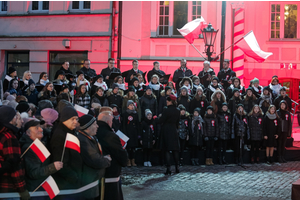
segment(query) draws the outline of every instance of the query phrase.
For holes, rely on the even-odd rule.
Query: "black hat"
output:
[[[267,90],[270,92],[268,93],[272,93],[272,91],[270,87],[269,86],[266,86],[262,89],[264,90],[262,91]]]
[[[56,73],[59,75],[64,75],[65,77],[65,72],[62,70],[60,70]]]
[[[28,103],[24,101],[22,102],[20,102],[16,108],[16,110],[20,112],[20,113],[24,112],[28,112],[30,109],[30,107]]]
[[[62,112],[60,114],[60,121],[62,122],[66,121],[75,116],[79,117],[78,116],[78,115],[77,111],[73,108],[75,107],[69,106],[65,106],[62,110]]]
[[[137,77],[133,77],[131,81],[133,84],[135,81],[139,81],[139,79]]]
[[[253,92],[253,88],[252,87],[248,87],[246,90],[246,93],[249,89],[250,90]]]
[[[239,89],[238,88],[234,88],[232,91],[232,94],[236,93],[234,92],[239,92],[240,93]]]
[[[200,115],[201,109],[198,107],[194,109],[194,112],[198,112],[199,116]]]
[[[18,71],[13,67],[9,67],[8,72],[8,74],[10,74],[16,71]]]
[[[96,82],[99,78],[103,78],[103,76],[104,75],[100,74],[96,76],[95,80]]]
[[[217,80],[218,83],[219,81],[218,77],[215,77],[211,80],[214,81],[212,80]]]
[[[76,76],[74,74],[70,73],[66,73],[65,75],[68,80],[70,80],[70,78],[75,78]]]
[[[34,127],[38,125],[42,125],[46,123],[44,122],[46,121],[42,120],[41,121],[35,118],[32,118],[32,119],[25,123],[24,127],[24,131],[27,131],[30,127]]]
[[[243,107],[244,109],[244,105],[240,103],[240,104],[237,105],[237,109],[239,107]]]
[[[128,87],[128,92],[132,91],[135,92],[135,90],[134,85],[133,87],[132,85]]]
[[[96,120],[96,118],[91,115],[87,114],[88,115],[84,115],[78,119],[80,120],[78,121],[80,125],[79,129],[82,130],[84,130],[90,127]]]
[[[150,86],[149,85],[145,87],[145,91],[149,90],[148,89],[152,90]]]
[[[79,76],[82,74],[84,74],[83,71],[80,70],[76,72],[76,75]]]
[[[6,124],[10,122],[12,120],[13,120],[16,114],[16,110],[10,106],[6,105],[2,105],[1,107],[0,105],[0,123]]]
[[[65,89],[69,89],[69,86],[67,84],[63,84],[61,87],[61,91],[63,91]]]
[[[186,108],[181,104],[177,107],[181,110],[186,110]]]
[[[168,86],[165,87],[165,92],[169,90],[172,90],[172,88]]]
[[[213,111],[214,110],[212,106],[208,106],[206,109],[206,111],[211,110]]]
[[[222,102],[222,107],[225,106],[229,107],[228,106],[228,105],[225,101],[223,104]]]
[[[110,107],[112,108],[116,107],[118,110],[118,106],[115,104],[111,104]]]
[[[114,83],[112,85],[112,90],[116,89],[114,88],[119,88],[118,84]]]
[[[53,105],[51,101],[49,100],[42,100],[38,102],[38,107],[41,111],[42,110],[46,108],[52,108],[52,110],[54,106]]]
[[[31,79],[28,81],[28,85],[30,86],[32,84],[36,85],[34,81]]]
[[[285,88],[284,86],[280,88],[280,91],[286,91],[286,86]]]
[[[277,109],[280,109],[282,103],[284,103],[286,107],[287,110],[288,107],[287,102],[285,100],[281,100],[279,104],[279,108]]]

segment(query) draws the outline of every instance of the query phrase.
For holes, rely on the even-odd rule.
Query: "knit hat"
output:
[[[62,70],[60,70],[56,73],[59,75],[64,75],[65,77],[65,72]]]
[[[92,102],[91,107],[95,109],[99,108],[100,109],[101,108],[101,104],[97,103],[93,103]]]
[[[67,84],[63,84],[61,87],[61,91],[63,91],[65,89],[69,89],[69,86]]]
[[[100,78],[104,79],[103,78],[103,76],[104,75],[100,74],[98,75],[97,75],[95,79],[96,81]]]
[[[223,104],[222,102],[222,107],[225,106],[229,107],[228,106],[228,105],[225,101]]]
[[[54,108],[54,107],[51,101],[49,100],[42,100],[38,102],[38,107],[41,111],[42,110],[46,108]]]
[[[272,93],[272,91],[270,87],[269,86],[266,86],[262,89],[264,90],[262,91],[267,90],[270,92],[268,93]]]
[[[212,80],[212,81],[215,80],[218,82],[219,82],[219,79],[216,77],[215,76]]]
[[[9,106],[13,108],[13,109],[17,109],[15,108],[17,107],[19,103],[18,103],[14,100],[12,101],[10,101],[6,104]],[[4,103],[6,102],[3,101],[3,105],[6,105]],[[6,100],[5,99],[5,101],[6,101]]]
[[[6,124],[13,120],[16,114],[16,110],[14,109],[10,106],[8,106],[4,105],[0,107],[0,114],[1,112],[0,119],[0,123]]]
[[[182,86],[180,89],[180,93],[182,90],[186,90],[187,94],[188,92],[188,88],[186,86]]]
[[[112,108],[116,107],[118,110],[118,106],[115,104],[111,104],[110,107]]]
[[[9,92],[12,96],[12,94],[17,94],[17,91],[14,89],[10,89]]]
[[[80,125],[79,129],[82,130],[84,130],[90,127],[96,120],[96,118],[91,115],[87,114],[88,115],[84,115],[78,119],[80,120],[78,121]]]
[[[134,101],[130,100],[128,100],[127,103],[127,107],[132,104],[135,106]]]
[[[9,67],[8,72],[8,74],[10,74],[16,71],[18,71],[13,67]]]
[[[280,91],[286,91],[286,86],[285,88],[284,86],[280,88]]]
[[[149,90],[148,89],[152,90],[150,86],[149,85],[145,87],[145,91]]]
[[[133,77],[131,81],[132,83],[132,85],[135,81],[139,81],[140,80],[136,77]]]
[[[133,87],[132,85],[128,87],[128,92],[132,91],[135,92],[135,90],[134,85]]]
[[[165,89],[165,91],[172,90],[172,88],[168,86],[166,86]]]
[[[150,113],[152,116],[152,113],[150,109],[146,109],[145,112],[145,117],[147,117]]]
[[[42,125],[46,123],[44,122],[46,121],[42,120],[41,121],[35,118],[29,118],[27,122],[25,123],[24,127],[24,131],[26,131],[31,127],[37,126],[38,125]]]
[[[114,88],[119,88],[118,84],[114,83],[112,85],[112,90],[116,89]]]
[[[58,112],[55,110],[50,108],[46,108],[41,111],[41,115],[46,123],[47,124],[53,126],[53,124],[58,118]]]
[[[239,92],[239,89],[238,88],[234,88],[232,91],[232,94],[236,93],[234,92]]]
[[[8,95],[6,98],[6,100],[11,101],[15,100],[16,99],[15,96],[11,95]]]
[[[83,71],[80,70],[76,72],[76,75],[79,76],[82,74],[84,74]]]
[[[255,77],[252,81],[253,85],[255,83],[259,83],[259,79]]]
[[[28,112],[30,109],[30,107],[28,103],[23,101],[24,102],[20,102],[18,106],[17,105],[16,110],[20,112],[20,113],[24,112]]]
[[[33,81],[35,80],[30,79],[28,82],[28,86],[30,86],[32,84],[36,85],[37,84]]]
[[[194,109],[194,112],[198,112],[199,116],[200,115],[201,109],[198,107]]]
[[[179,111],[183,110],[186,110],[186,108],[181,104],[177,107],[181,110]]]
[[[211,110],[213,111],[214,110],[212,106],[208,106],[206,109],[206,111]]]
[[[199,89],[200,90],[203,92],[203,88],[200,86],[198,86],[196,90],[196,94],[197,93]]]
[[[78,116],[78,114],[74,108],[75,107],[69,106],[65,106],[62,110],[62,112],[60,114],[60,121],[62,122],[66,121],[75,116],[79,117]]]
[[[242,107],[244,108],[244,105],[240,103],[240,104],[237,105],[237,108]]]
[[[248,90],[252,91],[253,93],[253,88],[252,87],[248,87],[246,90],[246,94]]]

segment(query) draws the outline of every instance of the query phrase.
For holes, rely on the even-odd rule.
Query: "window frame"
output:
[[[90,7],[89,9],[85,9],[83,8],[84,4],[84,1],[79,1],[79,7],[78,9],[74,9],[72,8],[73,2],[74,1],[71,1],[69,7],[69,11],[72,12],[89,12],[91,11],[92,1],[90,1]]]
[[[269,12],[270,10],[269,15],[270,19],[269,20],[269,39],[274,41],[283,40],[299,40],[300,38],[300,28],[299,30],[300,24],[300,1],[282,1],[275,2],[277,1],[272,1],[271,3],[270,1]],[[287,4],[296,4],[297,6],[297,37],[295,38],[284,38],[284,6]],[[280,34],[280,38],[271,38],[271,30],[272,32],[271,24],[272,20],[271,22],[272,5],[275,4],[275,5],[279,4],[280,6],[280,30],[279,28]],[[276,25],[275,23],[275,27],[276,29]]]
[[[12,65],[12,67],[17,67],[14,65],[16,65],[24,67],[28,67],[29,68],[25,70],[25,71],[29,70],[30,66],[29,67],[30,63],[30,51],[28,50],[23,50],[25,51],[19,50],[9,50],[5,51],[5,69],[7,73],[9,67],[7,66]],[[9,54],[28,54],[28,62],[9,62],[8,60]],[[23,74],[18,74],[18,77],[22,78],[23,76]]]
[[[169,1],[169,20],[168,35],[159,35],[159,28],[160,8],[160,1],[158,1],[157,4],[157,26],[156,37],[167,37],[180,38],[183,36],[179,35],[175,35],[173,34],[174,10],[174,1]],[[192,2],[194,1],[188,1],[188,13],[187,22],[193,21],[192,20],[193,15],[192,12],[193,7]],[[203,5],[203,1],[201,1],[201,16],[203,16],[203,9],[202,11]]]
[[[43,2],[45,1],[38,1],[38,10],[34,10],[32,9],[33,1],[31,1],[30,4],[29,8],[29,12],[34,13],[49,13],[49,9],[48,7],[48,10],[43,10]],[[50,8],[50,1],[47,2],[49,2],[49,6]]]
[[[0,14],[6,14],[8,9],[8,1],[0,1]],[[7,10],[6,11],[2,11],[2,2],[6,2],[7,4]]]

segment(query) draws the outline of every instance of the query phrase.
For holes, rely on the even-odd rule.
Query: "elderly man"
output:
[[[102,147],[94,137],[97,133],[98,126],[96,120],[96,118],[91,115],[85,115],[79,118],[79,125],[80,123],[78,138],[80,140],[81,152],[81,156],[84,163],[82,173],[82,185],[87,185],[97,180],[100,180],[100,187],[96,186],[85,191],[84,191],[83,195],[85,199],[94,199],[99,196],[100,192],[104,189],[104,182],[102,179],[104,180],[105,168],[109,167],[111,159],[109,155],[103,156]],[[104,194],[100,194],[100,199],[102,199]]]
[[[122,147],[120,139],[114,132],[111,127],[112,127],[112,122],[113,116],[111,111],[104,111],[99,114],[97,123],[99,127],[97,133],[97,137],[99,142],[102,146],[103,154],[108,154],[112,157],[111,166],[106,169],[105,176],[105,193],[104,200],[123,200],[123,196],[120,182],[120,178],[121,168],[126,166],[128,158],[127,153]]]
[[[232,84],[231,79],[232,77],[236,77],[236,73],[230,69],[229,65],[229,61],[228,60],[224,60],[223,65],[223,69],[218,72],[218,76],[217,76],[221,83],[225,91],[226,91],[228,87]]]
[[[138,74],[136,73],[142,74],[144,73],[140,70],[138,68],[139,65],[138,60],[133,60],[132,63],[132,67],[134,67],[130,70],[129,70],[127,75],[125,79],[125,83],[126,82],[130,85],[132,85],[133,84],[131,80],[133,79],[134,75]]]
[[[95,70],[90,68],[90,61],[91,60],[88,59],[84,60],[84,62],[83,66],[80,70],[84,73],[84,76],[87,76],[91,78],[96,77],[97,75]]]
[[[25,180],[25,172],[22,164],[20,159],[21,153],[20,145],[15,135],[18,131],[17,124],[17,118],[16,111],[12,107],[4,105],[0,107],[0,158],[1,172],[0,185],[0,193],[4,193],[17,192],[20,194],[22,200],[30,199],[30,195],[26,189]]]
[[[25,174],[26,186],[29,191],[32,191],[36,189],[49,175],[53,174],[59,170],[63,167],[63,163],[59,161],[52,163],[50,161],[50,156],[43,162],[39,159],[32,149],[29,149],[23,156],[25,163]],[[24,126],[25,134],[21,137],[20,141],[22,153],[24,153],[34,141],[36,139],[42,140],[43,136],[43,129],[40,127],[46,122],[40,121],[34,118],[30,118],[28,122]],[[39,200],[48,199],[48,197],[38,197]]]
[[[199,72],[198,77],[199,75],[200,80],[204,81],[203,82],[204,87],[207,88],[211,82],[213,74],[214,76],[215,74],[215,73],[213,69],[214,68],[210,68],[210,62],[206,60],[205,62],[204,60],[203,66],[204,66],[203,70]],[[202,79],[205,78],[205,80]]]
[[[82,169],[82,164],[81,154],[76,150],[69,148],[64,148],[67,132],[77,137],[76,131],[75,130],[78,124],[78,115],[74,107],[69,106],[65,106],[60,114],[59,122],[54,128],[52,137],[50,141],[50,151],[52,155],[52,159],[54,162],[63,160],[64,167],[53,176],[58,186],[61,190],[66,189],[76,189],[81,186],[80,182]],[[61,199],[83,199],[77,194],[67,196],[61,196],[55,197]],[[64,156],[63,153],[63,148],[64,149]]]
[[[119,74],[121,73],[120,69],[119,69],[115,67],[114,68],[115,63],[115,59],[113,58],[109,58],[108,61],[108,67],[103,69],[102,68],[101,74],[103,77],[108,87],[110,88],[113,82],[113,80],[109,79],[109,77],[111,74],[112,73],[119,73]]]
[[[175,71],[173,77],[173,82],[175,82],[177,91],[180,89],[179,86],[180,81],[185,77],[189,77],[193,75],[192,71],[186,67],[187,61],[185,59],[181,59],[181,64],[180,68]]]
[[[64,61],[62,64],[62,65],[60,69],[56,71],[54,78],[54,80],[58,78],[59,74],[60,73],[62,73],[59,71],[62,71],[66,74],[73,74],[71,70],[70,72],[69,65],[69,61]]]
[[[148,72],[147,75],[147,79],[150,84],[151,79],[154,74],[156,74],[161,75],[158,77],[166,75],[165,74],[165,72],[161,70],[160,69],[160,63],[158,61],[154,61],[156,62],[153,62],[153,69]]]

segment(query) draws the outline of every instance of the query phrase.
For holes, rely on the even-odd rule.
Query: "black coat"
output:
[[[233,114],[232,127],[232,134],[234,134],[236,138],[237,137],[244,137],[246,134],[249,139],[250,135],[248,123],[248,118],[246,114],[241,115],[235,112],[234,116]]]
[[[145,111],[146,109],[150,109],[152,113],[153,116],[157,115],[157,113],[158,105],[157,100],[155,96],[151,95],[150,96],[145,93],[144,94],[140,99],[141,113],[141,118],[144,119],[145,117]]]
[[[78,136],[79,142],[80,140],[81,152],[81,157],[83,161],[83,168],[81,176],[81,181],[82,185],[87,185],[97,180],[101,180],[105,175],[105,168],[109,167],[111,162],[107,159],[103,157],[102,149],[101,152],[98,145],[100,145],[96,140],[83,131],[79,131]],[[83,196],[86,198],[94,198],[98,196],[99,194],[99,187],[98,185],[94,187],[87,190],[83,192]]]
[[[161,114],[163,112],[163,108],[168,104],[166,104],[166,100],[168,96],[167,94],[166,96],[164,89],[161,93],[161,96],[159,101],[158,110],[158,114]]]
[[[267,115],[264,117],[263,124],[263,130],[264,136],[266,136],[268,137],[266,141],[265,142],[265,146],[268,147],[276,147],[277,145],[276,138],[275,140],[275,135],[276,135],[280,136],[281,130],[281,124],[280,120],[282,119],[276,117],[274,120],[270,119]]]
[[[23,156],[25,168],[25,173],[26,187],[28,191],[32,191],[36,189],[49,175],[53,174],[57,171],[54,165],[54,163],[51,163],[50,158],[49,156],[44,162],[41,162],[41,161],[37,155],[32,149],[29,149]],[[28,135],[25,134],[21,137],[20,142],[21,148],[21,152],[24,153],[27,148],[34,142]]]
[[[161,95],[161,91],[162,92],[164,88],[162,84],[152,84],[150,81],[149,85],[152,90],[153,93],[156,97],[158,104],[160,99]]]
[[[129,84],[127,85],[131,85],[134,83],[132,83],[130,78],[131,76],[131,75],[139,73],[142,74],[144,73],[142,71],[138,69],[136,73],[134,70],[135,69],[131,69],[130,71],[129,69],[127,76],[125,78],[125,82]]]
[[[250,113],[250,112],[255,104],[257,103],[257,100],[254,94],[253,96],[249,98],[249,97],[246,96],[243,100],[242,103],[244,106],[244,110],[247,112],[245,113]]]
[[[114,67],[111,69],[108,67],[107,67],[103,69],[102,68],[101,75],[103,75],[103,79],[104,79],[108,87],[110,88],[113,82],[113,80],[111,79],[106,79],[106,77],[111,75],[111,73],[121,73],[120,69]]]
[[[189,111],[192,115],[195,109],[196,108],[200,108],[201,110],[200,109],[200,114],[203,119],[205,112],[205,111],[207,107],[209,104],[209,102],[207,100],[205,95],[204,95],[200,98],[198,98],[194,96],[195,97],[191,100],[190,105]]]
[[[156,124],[154,119],[148,120],[149,119],[144,119],[141,124],[141,126],[142,132],[141,130],[139,140],[142,141],[142,147],[145,148],[153,148],[153,140],[156,140],[156,133],[157,129]]]
[[[59,189],[75,189],[81,187],[81,176],[83,164],[82,158],[80,153],[75,150],[69,148],[65,148],[63,160],[63,168],[56,173],[55,173],[53,177],[58,185]],[[77,137],[76,132],[67,128],[61,121],[58,125],[54,127],[53,133],[52,137],[50,141],[50,150],[52,157],[53,162],[57,161],[61,161],[62,156],[62,152],[64,148],[65,141],[67,133],[69,133]]]
[[[227,99],[231,99],[233,95],[233,91],[234,87],[235,86],[231,85],[227,88],[226,93],[226,95]],[[239,88],[238,88],[240,92],[240,96],[243,97],[244,96],[246,92],[244,87],[243,86],[239,86]]]
[[[237,106],[238,104],[242,103],[242,99],[239,97],[235,98],[231,98],[228,103],[228,108],[232,114],[232,117],[235,112],[236,114]]]
[[[167,109],[166,109],[162,112],[162,116],[158,119],[157,123],[162,124],[161,131],[161,138],[160,136],[161,142],[161,148],[167,151],[170,151],[175,150],[179,151],[179,138],[177,130],[179,122],[180,116],[180,110],[174,105],[169,105]]]
[[[253,86],[252,85],[253,89],[253,93],[256,97],[258,99],[260,97],[263,90],[263,87],[262,86],[258,86],[257,90],[258,88],[258,90],[257,92]]]
[[[84,73],[84,76],[87,76],[91,78],[98,76],[97,75],[95,70],[91,68],[87,69],[86,67],[82,67],[80,70]]]
[[[127,164],[128,158],[126,150],[122,148],[121,141],[120,143],[120,138],[116,135],[108,124],[102,121],[97,121],[98,126],[99,126],[96,137],[97,137],[99,142],[101,145],[103,152],[104,155],[110,155],[112,159],[110,167],[106,168],[105,174],[105,178],[115,178],[120,176],[121,172],[121,168],[126,166]],[[108,200],[112,199],[116,200],[123,199],[122,191],[121,190],[120,185],[117,181],[116,183],[106,183],[105,188],[105,195],[104,199]]]
[[[261,141],[263,138],[263,117],[264,119],[263,115],[253,116],[255,115],[251,115],[248,117],[249,121],[250,138],[250,140],[257,141]]]
[[[203,144],[203,140],[204,124],[203,124],[204,122],[201,116],[197,117],[195,117],[191,118],[190,129],[189,145],[194,146],[196,146],[201,147]]]
[[[109,103],[109,105],[116,104],[120,110],[122,107],[123,96],[123,92],[122,90],[118,90],[120,91],[116,94],[113,93],[112,89],[109,89],[106,93],[107,98]]]
[[[291,115],[289,111],[278,109],[277,112],[278,115],[281,119],[281,132],[288,133],[289,137],[291,135],[292,127]]]
[[[109,102],[106,97],[105,95],[104,97],[104,95],[100,97],[97,93],[95,93],[91,101],[91,105],[93,103],[97,103],[101,105],[101,107],[105,106],[109,106]]]
[[[219,129],[218,131],[219,127],[218,124],[218,120],[215,115],[215,114],[208,115],[207,113],[206,113],[203,120],[204,120],[204,126],[205,130],[204,133],[204,137],[218,137]]]
[[[180,118],[178,128],[178,134],[180,139],[185,140],[189,134],[190,120],[189,114],[187,113],[184,114],[186,115],[180,115]]]
[[[213,84],[209,84],[205,91],[205,94],[209,102],[210,101],[211,101],[212,94],[218,89],[222,91],[224,93],[225,93],[223,87],[222,88],[221,84],[216,85],[218,86],[213,86]]]
[[[54,78],[54,80],[56,80],[58,76],[59,72],[60,71],[64,71],[66,75],[67,74],[73,74],[71,70],[70,72],[70,69],[65,70],[62,66],[60,69],[56,71]]]
[[[228,69],[225,73],[225,69],[223,69],[220,71],[219,71],[217,76],[220,82],[223,83],[222,85],[225,91],[226,91],[226,89],[231,85],[227,82],[233,77],[236,77],[236,73],[229,68]]]
[[[179,89],[179,84],[181,80],[180,78],[187,77],[189,77],[193,75],[192,71],[189,69],[187,67],[185,73],[181,68],[181,67],[175,71],[173,75],[173,82],[175,82],[176,86],[175,85],[177,92]]]
[[[122,127],[123,132],[129,139],[127,143],[127,147],[129,148],[133,148],[138,147],[138,137],[140,134],[140,127],[138,115],[135,111],[135,113],[128,113],[127,111],[123,113],[123,129]]]
[[[223,111],[218,114],[217,114],[219,130],[219,138],[223,140],[227,140],[231,138],[231,128],[232,118],[230,113],[228,112],[223,112]]]
[[[279,96],[277,97],[276,97],[274,101],[274,106],[275,104],[276,109],[280,109],[279,106],[280,102],[283,100],[285,100],[287,104],[288,108],[286,109],[291,110],[292,106],[292,104],[291,100],[287,95],[284,99],[283,96]]]
[[[117,131],[122,129],[122,118],[120,114],[116,116],[114,116],[113,121],[112,128],[116,133]]]
[[[204,72],[203,70],[199,72],[198,77],[201,79],[208,74],[211,76],[215,75],[215,73],[213,69],[214,68],[210,68],[207,72]],[[212,81],[203,80],[203,84],[206,89],[208,86],[211,82]]]
[[[179,96],[177,99],[177,104],[180,105],[180,104],[184,106],[185,107],[187,111],[189,111],[191,98],[188,96]]]
[[[155,70],[154,68],[148,72],[147,75],[147,80],[150,84],[151,79],[154,74],[158,74],[162,76],[166,75],[165,74],[165,72],[161,70]]]
[[[38,95],[39,93],[36,88],[32,91],[31,90],[30,95],[28,95],[28,91],[26,91],[30,89],[29,88],[28,86],[27,90],[25,90],[23,94],[24,94],[24,96],[28,99],[28,103],[32,103],[37,106],[38,106]]]

